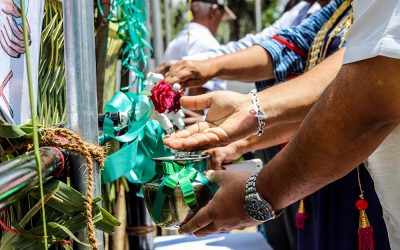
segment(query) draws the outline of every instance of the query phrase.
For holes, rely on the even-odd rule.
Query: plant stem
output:
[[[43,189],[42,171],[39,150],[39,138],[38,129],[36,121],[36,107],[34,99],[32,77],[30,63],[30,57],[28,37],[27,27],[27,23],[25,9],[25,0],[21,0],[21,13],[23,24],[24,45],[25,49],[25,57],[27,72],[29,91],[30,104],[32,125],[33,129],[33,139],[34,151],[37,168],[39,183],[41,199],[42,219],[43,227],[44,249],[48,250],[47,235],[47,228],[45,212],[45,205]]]

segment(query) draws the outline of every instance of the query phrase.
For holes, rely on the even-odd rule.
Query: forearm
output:
[[[301,123],[288,123],[283,125],[268,127],[264,130],[264,133],[261,137],[254,135],[249,136],[241,140],[237,141],[233,143],[241,154],[244,154],[254,150],[259,150],[274,146],[288,142],[296,132],[300,124]]]
[[[398,104],[400,97],[400,88],[398,83],[399,75],[398,69],[400,65],[399,60],[379,57],[344,66],[338,76],[323,94],[300,127],[299,131],[286,147],[260,172],[256,185],[259,191],[272,205],[276,209],[282,208],[316,191],[322,187],[344,176],[369,156],[384,139],[398,124],[400,117],[400,108]]]
[[[275,126],[280,124],[301,122],[304,118],[315,102],[324,90],[332,81],[339,71],[342,61],[344,53],[344,48],[329,57],[311,70],[293,79],[266,89],[258,94],[259,99],[264,111],[269,116],[266,120],[267,126]]]
[[[209,59],[207,61],[211,77],[217,77],[221,79],[229,80],[250,81],[254,82],[260,80],[270,79],[274,78],[273,63],[269,55],[262,47],[258,46],[253,46],[253,47],[229,54]]]

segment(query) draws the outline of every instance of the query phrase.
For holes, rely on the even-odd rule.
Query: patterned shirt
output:
[[[343,2],[343,0],[332,0],[329,4],[313,15],[303,21],[300,25],[283,30],[276,34],[296,45],[303,51],[308,54],[310,48],[316,35],[321,28],[330,18],[337,9]],[[300,55],[289,49],[284,45],[272,39],[262,41],[258,44],[269,52],[274,62],[274,68],[275,82],[281,82],[287,80],[288,76],[298,73],[301,73],[305,70],[306,60],[300,56]],[[266,86],[257,86],[258,90],[263,88]]]

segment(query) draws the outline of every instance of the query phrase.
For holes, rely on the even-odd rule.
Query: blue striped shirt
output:
[[[303,21],[300,25],[283,30],[276,34],[295,44],[307,54],[317,33],[343,2],[343,0],[332,0],[329,4],[313,15]],[[268,39],[257,44],[269,51],[274,63],[274,68],[275,82],[281,82],[286,80],[289,75],[304,72],[306,61],[302,57],[275,40]]]

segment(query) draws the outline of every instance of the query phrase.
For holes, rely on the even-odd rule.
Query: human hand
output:
[[[182,87],[199,87],[215,76],[215,73],[212,68],[208,64],[208,60],[196,61],[180,60],[175,64],[171,66],[169,70],[165,75],[165,79],[169,84],[180,83]]]
[[[209,169],[214,170],[222,170],[226,169],[221,165],[223,164],[230,163],[235,160],[236,160],[241,157],[243,151],[244,151],[241,147],[240,141],[238,141],[230,144],[224,147],[218,147],[206,150],[202,153],[205,154],[210,155]]]
[[[175,60],[171,60],[173,61],[167,61],[162,63],[156,67],[153,71],[155,73],[156,73],[164,75],[167,73],[172,65],[176,64],[177,61]]]
[[[181,97],[181,103],[182,107],[193,110],[200,110],[209,108],[208,112],[206,116],[206,121],[190,126],[185,130],[173,134],[164,138],[164,144],[173,149],[178,150],[198,150],[196,149],[215,147],[221,145],[225,145],[233,141],[238,140],[250,134],[254,133],[257,129],[258,124],[256,119],[252,113],[252,105],[251,96],[229,91],[217,91],[202,95],[189,97]]]
[[[226,232],[235,229],[242,229],[260,224],[261,223],[250,217],[244,209],[245,191],[245,185],[251,173],[241,172],[234,172],[226,170],[220,170],[216,171],[208,171],[205,176],[213,183],[217,184],[219,187],[212,200],[204,207],[199,210],[194,217],[184,224],[183,224],[179,230],[180,233],[186,233],[193,234],[197,236],[204,236],[220,232]]]
[[[185,118],[183,120],[186,126],[192,125],[204,121],[205,117],[205,116],[202,115],[193,111],[185,109],[183,109],[183,113],[185,114]]]
[[[10,0],[0,0],[0,43],[4,51],[11,57],[17,58],[18,57],[25,52],[24,40],[23,35],[22,26],[17,24],[14,19],[21,17],[20,11],[16,5]],[[28,26],[28,32],[30,32],[29,25]]]

